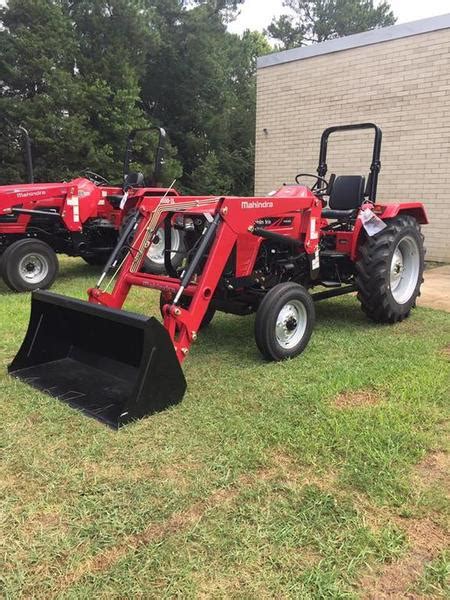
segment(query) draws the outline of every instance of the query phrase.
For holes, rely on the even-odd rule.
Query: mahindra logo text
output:
[[[19,192],[15,195],[19,198],[21,198],[33,196],[41,196],[46,194],[47,193],[43,190],[39,191],[27,192]]]
[[[273,202],[267,201],[242,201],[241,204],[241,208],[244,209],[252,209],[267,208],[271,208],[274,206]]]

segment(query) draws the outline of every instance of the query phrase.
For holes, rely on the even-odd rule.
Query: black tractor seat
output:
[[[347,221],[356,215],[364,200],[365,181],[365,177],[361,176],[338,176],[335,179],[330,192],[328,206],[322,210],[322,216],[327,219],[334,219],[342,221]]]
[[[326,208],[322,210],[322,217],[326,219],[334,219],[342,221],[346,221],[357,215],[358,209],[340,210],[335,210]]]
[[[125,190],[134,187],[144,187],[145,183],[144,175],[139,172],[132,172],[124,176],[124,181],[123,185]],[[123,194],[113,194],[107,196],[108,201],[115,209],[119,209],[123,198]]]
[[[121,195],[108,195],[107,198],[108,202],[112,205],[112,207],[116,209],[120,208],[120,204],[122,200],[123,196],[123,194],[119,194]]]

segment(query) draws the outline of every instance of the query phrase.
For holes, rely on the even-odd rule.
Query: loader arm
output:
[[[300,232],[300,244],[311,257],[313,263],[318,248],[321,202],[301,186],[292,186],[298,188],[298,196],[274,198],[204,197],[180,197],[167,199],[144,198],[140,206],[141,215],[132,246],[119,268],[113,289],[110,293],[97,288],[88,290],[89,302],[121,310],[132,285],[169,292],[176,297],[181,288],[183,295],[192,297],[189,308],[183,308],[175,302],[164,306],[164,325],[172,340],[180,364],[188,355],[192,342],[196,341],[200,326],[214,295],[232,251],[236,246],[238,257],[237,274],[243,276],[251,273],[263,238],[253,233],[254,223],[261,219],[291,214]],[[200,274],[196,274],[195,282],[172,277],[153,275],[141,272],[146,250],[168,214],[195,213],[208,213],[212,222],[217,218],[217,224],[205,264]],[[200,247],[191,262],[195,262],[205,251]]]

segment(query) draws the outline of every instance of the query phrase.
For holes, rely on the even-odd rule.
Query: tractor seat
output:
[[[328,207],[322,210],[322,216],[327,219],[336,219],[342,221],[348,220],[354,216],[364,200],[365,181],[365,177],[361,176],[339,176],[335,178],[329,197]]]
[[[109,195],[108,194],[107,199],[111,205],[114,209],[118,209],[120,208],[120,204],[122,200],[123,196],[123,194],[118,195],[114,194],[116,195]]]

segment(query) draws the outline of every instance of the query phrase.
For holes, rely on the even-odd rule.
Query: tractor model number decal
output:
[[[293,217],[287,217],[283,218],[279,217],[265,217],[255,221],[255,225],[260,227],[275,226],[284,227],[291,226],[293,222]]]

